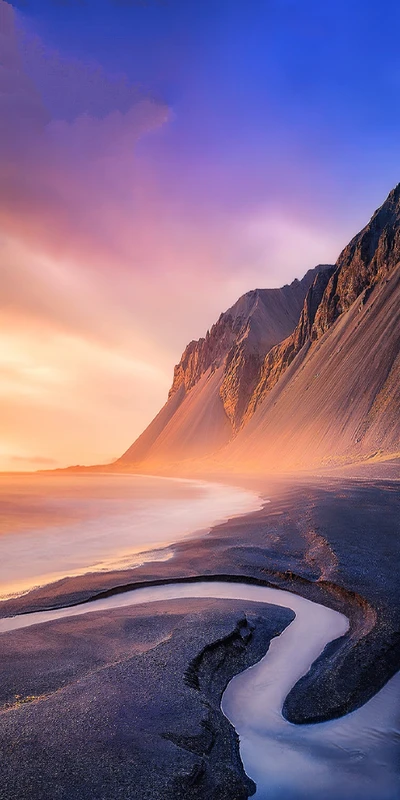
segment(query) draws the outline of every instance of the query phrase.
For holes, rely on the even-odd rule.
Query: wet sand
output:
[[[56,621],[86,616],[90,640],[90,616],[122,606],[131,608],[152,601],[159,607],[161,599],[167,606],[171,599],[202,597],[229,598],[247,605],[254,602],[272,603],[291,610],[297,614],[285,631],[275,638],[267,655],[255,666],[240,674],[235,681],[230,681],[222,698],[222,709],[241,738],[240,752],[248,775],[253,776],[253,767],[249,769],[253,750],[260,752],[259,765],[265,764],[265,743],[271,751],[275,733],[286,746],[281,745],[280,762],[284,772],[291,759],[291,749],[294,727],[284,720],[281,713],[283,703],[288,692],[308,669],[327,643],[348,631],[348,621],[342,614],[288,592],[261,586],[203,580],[199,582],[181,583],[142,588],[72,607],[0,619],[0,633],[33,627],[40,636],[49,635],[39,631],[42,626],[51,630]],[[328,745],[329,757],[324,760],[332,762],[332,769],[325,765],[326,783],[335,792],[336,778],[335,754],[342,738],[334,732]],[[309,781],[309,800],[314,797],[313,780],[321,767],[313,752],[308,761]],[[257,798],[267,786],[269,796],[271,791],[269,768],[264,775],[257,770]],[[189,667],[195,689],[197,685],[197,672]],[[293,783],[302,778],[295,770],[291,770]],[[265,734],[260,737],[260,725]],[[390,760],[385,762],[386,767],[390,766]],[[252,634],[249,630],[249,641]]]
[[[120,797],[126,800],[245,800],[256,788],[245,774],[240,761],[237,735],[219,708],[222,694],[232,676],[259,660],[265,654],[271,637],[278,635],[293,618],[293,612],[252,602],[184,599],[91,613],[1,635],[2,665],[0,728],[0,800],[98,800],[113,800]]]
[[[60,581],[0,606],[0,615],[6,615],[81,602],[99,594],[125,590],[144,583],[156,583],[204,576],[234,579],[282,588],[295,592],[344,613],[350,620],[350,632],[325,651],[313,666],[309,674],[296,685],[285,702],[284,713],[291,722],[308,723],[332,719],[352,711],[370,699],[400,667],[400,602],[398,577],[395,565],[399,563],[400,538],[399,534],[400,502],[398,481],[370,479],[365,480],[334,476],[298,481],[285,486],[269,481],[264,490],[272,501],[259,512],[227,522],[213,529],[208,536],[175,544],[173,558],[167,562],[147,564],[137,569],[90,575]],[[192,797],[214,797],[203,792]],[[229,798],[250,796],[230,793]],[[153,799],[164,795],[148,794]],[[167,672],[173,667],[169,661]]]
[[[270,484],[270,502],[261,511],[226,522],[214,528],[209,535],[179,543],[173,547],[173,558],[168,561],[146,564],[136,569],[92,574],[62,580],[21,597],[0,603],[0,616],[27,611],[74,604],[105,592],[122,591],[142,584],[208,576],[226,576],[293,591],[344,613],[351,621],[350,631],[344,641],[321,659],[305,681],[289,696],[284,711],[293,722],[312,722],[331,718],[348,712],[370,698],[400,667],[400,600],[398,573],[392,566],[400,561],[400,497],[398,481],[358,481],[330,478],[283,487]]]

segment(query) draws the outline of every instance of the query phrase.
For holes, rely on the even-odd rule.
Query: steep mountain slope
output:
[[[287,469],[356,460],[380,453],[396,453],[400,449],[400,268],[396,266],[388,278],[378,283],[367,300],[365,289],[345,313],[341,314],[330,328],[316,340],[308,339],[271,390],[257,387],[264,395],[257,405],[253,396],[251,402],[256,410],[236,439],[220,453],[220,460],[231,464],[240,463],[240,469]]]
[[[233,306],[223,313],[204,338],[191,342],[186,348],[179,363],[175,368],[173,382],[167,402],[149,426],[117,463],[130,464],[156,460],[171,460],[203,456],[223,446],[239,428],[251,394],[259,381],[265,356],[272,347],[292,332],[298,320],[306,294],[317,273],[332,269],[323,264],[307,273],[301,281],[296,280],[280,289],[254,290],[243,295]]]
[[[337,268],[329,283],[316,315],[313,338],[316,338],[326,331],[341,314],[348,310],[356,299],[364,292],[368,292],[382,279],[389,275],[400,260],[400,182],[389,194],[382,206],[375,212],[370,221],[352,240],[341,253],[336,264]]]
[[[307,273],[304,279],[280,290],[256,290],[245,295],[221,317],[204,339],[189,344],[176,368],[168,402],[150,426],[122,458],[122,463],[153,462],[170,462],[207,456],[215,467],[265,470],[294,468],[364,459],[375,454],[392,454],[400,452],[400,183],[390,194],[365,227],[341,253],[334,268],[326,265]]]
[[[282,342],[271,349],[266,356],[259,374],[259,380],[248,400],[247,408],[243,418],[243,425],[249,420],[266,395],[278,381],[280,376],[287,368],[306,343],[311,337],[316,314],[329,281],[336,268],[332,267],[317,274],[306,296],[298,324],[291,335]]]
[[[284,467],[305,466],[320,462],[358,459],[377,453],[397,452],[400,448],[400,295],[399,283],[400,241],[400,183],[390,194],[365,227],[340,254],[335,269],[318,275],[306,298],[299,322],[291,336],[270,351],[265,358],[258,383],[251,396],[244,418],[244,430],[224,455],[227,460]]]

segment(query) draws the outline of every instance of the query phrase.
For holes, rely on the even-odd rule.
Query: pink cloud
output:
[[[166,122],[169,113],[166,106],[142,95],[124,79],[109,82],[101,70],[59,59],[53,54],[50,63],[53,89],[62,95],[66,85],[78,94],[75,104],[81,112],[70,120],[49,120],[45,106],[32,78],[36,73],[31,62],[29,78],[21,51],[21,42],[15,22],[15,13],[8,4],[0,0],[0,34],[2,47],[0,58],[0,148],[0,221],[3,228],[19,236],[27,236],[39,246],[69,253],[79,251],[86,246],[93,248],[107,229],[107,215],[113,203],[112,193],[118,194],[121,202],[124,182],[137,183],[134,148],[142,136]],[[36,50],[30,50],[30,62],[38,55],[40,71],[47,74],[41,62],[47,59],[36,42]],[[97,116],[83,109],[95,106],[103,112]],[[107,198],[107,188],[112,190]]]
[[[44,455],[63,463],[103,460],[118,455],[143,428],[165,400],[173,367],[188,340],[203,334],[219,314],[248,289],[292,279],[311,266],[307,259],[315,231],[276,218],[272,209],[226,209],[206,193],[206,182],[197,195],[196,184],[184,197],[179,192],[182,173],[160,175],[150,157],[138,145],[148,137],[161,137],[171,121],[171,110],[122,78],[111,78],[99,67],[68,61],[20,33],[12,7],[0,0],[0,258],[3,279],[0,333],[12,359],[1,363],[7,389],[0,398],[2,427],[0,434],[8,453],[34,458],[43,442]],[[45,105],[59,93],[59,119],[50,119]],[[190,178],[203,167],[197,163],[186,180],[190,190]],[[231,178],[233,192],[240,196],[241,187]],[[215,174],[224,181],[223,166]]]

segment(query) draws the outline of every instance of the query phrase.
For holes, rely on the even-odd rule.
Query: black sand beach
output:
[[[43,625],[3,635],[2,718],[1,735],[8,757],[2,760],[0,797],[4,800],[45,797],[80,798],[207,798],[239,800],[252,794],[252,787],[241,771],[235,735],[219,709],[220,696],[230,677],[261,657],[270,639],[290,621],[290,612],[260,606],[254,610],[228,601],[175,601],[133,609],[127,608],[83,617],[46,624],[52,636],[43,638]],[[398,580],[400,505],[398,480],[328,476],[284,484],[270,483],[266,493],[270,500],[261,511],[217,525],[207,536],[176,544],[173,559],[122,572],[95,574],[61,581],[0,605],[0,616],[74,604],[148,583],[216,577],[258,583],[289,590],[342,612],[350,619],[350,632],[326,649],[306,677],[291,690],[284,707],[285,716],[294,723],[326,721],[355,709],[375,694],[400,667],[400,601]],[[184,682],[189,663],[202,652],[206,688],[196,689]],[[250,637],[243,623],[243,612],[257,624]],[[224,652],[222,663],[215,669],[214,654]],[[69,628],[73,639],[66,642],[61,633]],[[31,695],[40,697],[27,703],[21,701]],[[43,794],[43,785],[51,786],[50,794]],[[211,644],[225,638],[216,650]]]
[[[278,635],[294,617],[293,612],[264,604],[208,600],[159,602],[54,622],[2,635],[2,664],[0,734],[2,758],[0,770],[0,797],[4,800],[51,798],[90,800],[94,798],[173,799],[214,797],[219,800],[246,799],[255,787],[242,770],[236,733],[220,710],[221,695],[231,677],[259,660],[265,653],[272,636]]]

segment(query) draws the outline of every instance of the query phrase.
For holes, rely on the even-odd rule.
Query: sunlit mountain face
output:
[[[2,275],[0,330],[1,387],[0,400],[0,468],[22,470],[78,463],[103,463],[116,458],[145,427],[166,399],[172,370],[187,342],[200,336],[240,295],[253,289],[279,287],[301,277],[316,263],[334,263],[341,249],[395,183],[399,165],[397,126],[399,59],[396,34],[400,11],[394,2],[385,3],[386,14],[370,3],[276,2],[234,1],[117,3],[58,4],[45,0],[10,3],[0,0],[0,252]]]
[[[232,469],[265,473],[378,459],[398,457],[400,438],[399,398],[400,372],[400,187],[398,183],[368,223],[343,250],[334,266],[320,265],[307,272],[303,279],[277,290],[259,290],[247,293],[215,323],[205,336],[187,346],[175,370],[168,400],[154,420],[116,463],[115,467],[158,468],[163,464],[178,469],[200,460],[202,469]]]
[[[0,0],[0,800],[248,800],[393,800],[400,797],[400,603],[397,565],[400,559],[400,105],[400,5],[394,0],[67,0]]]

